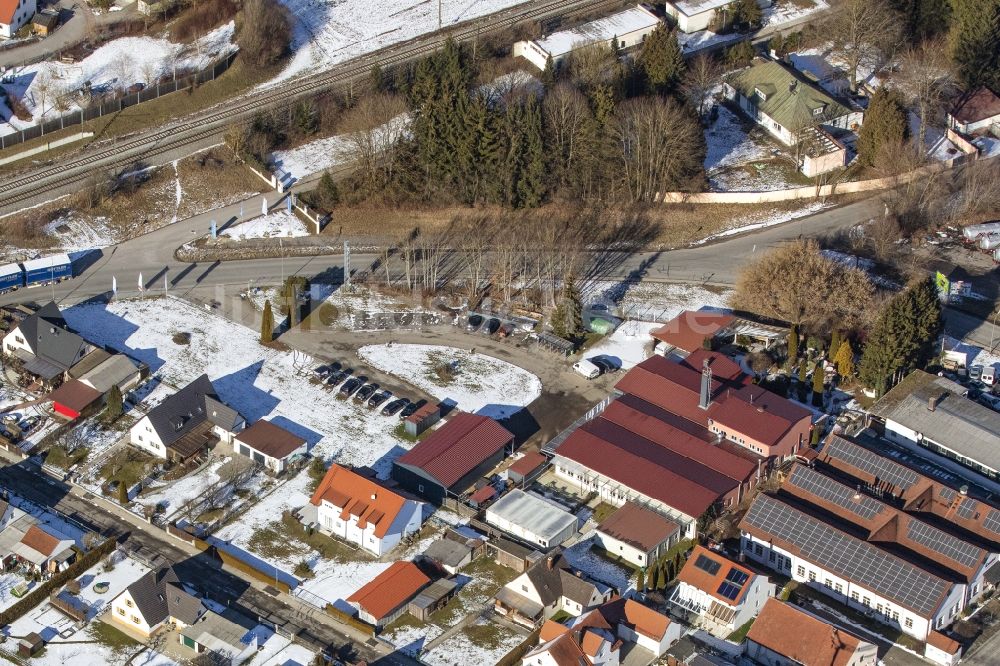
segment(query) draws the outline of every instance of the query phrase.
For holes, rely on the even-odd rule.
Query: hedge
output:
[[[57,573],[33,590],[23,598],[6,609],[0,612],[0,626],[8,625],[48,599],[50,592],[57,589],[70,580],[85,572],[108,554],[113,551],[117,544],[115,538],[109,538],[95,548],[84,554],[65,570]]]

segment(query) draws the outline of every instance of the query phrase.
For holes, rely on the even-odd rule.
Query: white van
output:
[[[993,364],[988,366],[984,366],[980,378],[981,383],[987,386],[992,386],[996,381],[996,368]]]
[[[583,359],[573,364],[573,369],[578,373],[588,379],[593,379],[598,377],[601,375],[601,371],[599,367],[593,363],[585,359]]]

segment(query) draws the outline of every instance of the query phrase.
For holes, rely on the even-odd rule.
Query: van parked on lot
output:
[[[991,386],[996,382],[996,370],[995,366],[991,365],[983,368],[980,380],[984,385]]]
[[[573,364],[573,369],[578,373],[588,379],[593,379],[598,377],[602,374],[600,369],[597,365],[587,360],[583,359]]]

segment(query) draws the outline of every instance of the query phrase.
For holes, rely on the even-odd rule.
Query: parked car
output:
[[[484,320],[482,316],[478,315],[470,315],[467,322],[466,327],[467,331],[474,332],[479,329],[482,325]]]
[[[361,387],[354,396],[355,401],[363,403],[373,396],[380,388],[379,384],[375,383],[371,383]]]
[[[514,324],[510,323],[505,323],[500,326],[498,333],[498,337],[502,338],[506,338],[513,334],[516,328]]]
[[[618,367],[611,361],[605,358],[598,357],[594,357],[588,360],[600,369],[602,374],[608,374],[617,371]]]
[[[400,398],[388,403],[382,410],[382,414],[388,416],[393,416],[403,409],[409,404],[409,400],[405,398]]]
[[[345,398],[349,397],[355,393],[365,382],[359,377],[355,377],[346,381],[339,389],[339,394]]]
[[[415,402],[412,402],[408,405],[400,412],[399,417],[400,419],[404,419],[408,417],[427,404],[426,400],[421,399]]]
[[[23,433],[29,432],[39,425],[41,421],[41,417],[36,415],[32,415],[27,417],[19,423],[19,427]]]
[[[982,365],[974,365],[969,368],[969,379],[974,381],[978,381],[981,379],[984,369]]]
[[[375,394],[368,400],[367,405],[368,409],[375,409],[387,401],[391,397],[392,393],[388,390],[384,390]]]
[[[594,379],[600,376],[602,373],[601,369],[591,361],[584,359],[577,362],[573,365],[573,369],[579,374],[588,379]]]
[[[21,415],[17,413],[10,413],[2,415],[0,419],[3,423],[11,423],[15,424],[21,420]]]
[[[501,323],[498,318],[490,318],[482,328],[482,332],[486,335],[492,335],[496,333],[500,329]]]
[[[313,375],[320,380],[325,380],[332,372],[331,368],[326,365],[321,365],[313,370]]]
[[[330,388],[334,388],[340,385],[347,379],[348,375],[345,371],[341,371],[332,374],[327,378],[326,383]]]

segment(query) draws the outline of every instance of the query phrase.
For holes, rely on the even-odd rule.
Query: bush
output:
[[[173,41],[188,42],[204,35],[219,26],[231,20],[237,14],[238,6],[234,0],[203,0],[192,5],[171,27],[171,34]]]
[[[301,560],[294,569],[294,574],[300,578],[306,579],[314,577],[314,574],[312,568],[306,560]]]
[[[287,10],[275,0],[246,0],[243,7],[242,14],[237,20],[236,37],[240,50],[241,57],[245,59],[248,65],[255,68],[268,68],[280,61],[288,52],[291,36],[290,23]]]

